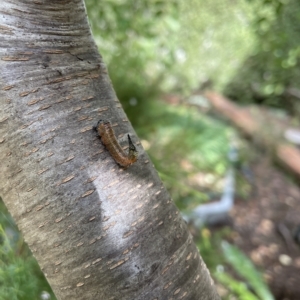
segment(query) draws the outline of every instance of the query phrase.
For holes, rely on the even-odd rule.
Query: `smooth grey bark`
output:
[[[0,0],[0,7],[0,175],[0,194],[38,261],[58,299],[115,299],[119,300],[158,299],[219,299],[207,269],[200,256],[185,225],[138,140],[113,90],[107,72],[90,33],[83,0]],[[138,162],[125,170],[119,167],[105,149],[92,128],[100,118],[111,121],[119,139],[130,133],[140,153]]]

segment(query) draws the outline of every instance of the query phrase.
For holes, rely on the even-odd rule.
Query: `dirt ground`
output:
[[[279,300],[300,300],[300,245],[295,242],[294,235],[300,225],[300,186],[287,177],[283,171],[273,166],[267,158],[261,158],[252,164],[251,168],[254,176],[254,180],[251,195],[248,200],[242,200],[236,199],[235,205],[231,215],[233,222],[233,228],[236,233],[233,238],[233,242],[243,250],[259,269],[263,271],[265,279],[269,285],[274,296]]]

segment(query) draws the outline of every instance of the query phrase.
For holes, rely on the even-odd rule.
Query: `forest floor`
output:
[[[265,153],[260,153],[251,165],[251,170],[253,174],[252,190],[247,200],[236,199],[231,215],[233,222],[233,229],[235,233],[233,236],[233,242],[250,257],[254,264],[262,271],[269,286],[276,299],[281,300],[300,300],[300,240],[297,245],[293,235],[298,231],[298,238],[300,227],[300,186],[272,163],[269,155]]]

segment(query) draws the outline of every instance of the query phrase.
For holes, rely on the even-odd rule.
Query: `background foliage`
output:
[[[295,0],[248,0],[255,10],[255,14],[250,18],[251,30],[255,37],[255,45],[249,56],[245,60],[242,67],[238,71],[226,88],[224,92],[232,98],[244,103],[259,103],[278,108],[283,108],[292,114],[299,115],[300,86],[299,82],[300,70],[300,63],[299,59],[300,55],[299,36],[300,10],[300,2]]]

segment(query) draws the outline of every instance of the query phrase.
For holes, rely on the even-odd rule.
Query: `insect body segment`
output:
[[[110,122],[108,121],[104,121],[100,120],[97,125],[96,129],[98,133],[101,138],[102,143],[103,143],[110,154],[119,165],[123,167],[127,167],[134,163],[136,160],[137,162],[138,153],[129,135],[128,136],[129,147],[129,151],[127,155],[118,142]]]

